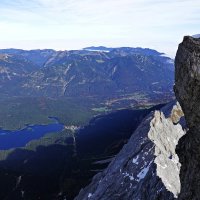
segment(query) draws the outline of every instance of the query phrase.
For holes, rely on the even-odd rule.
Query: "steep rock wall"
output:
[[[179,196],[180,200],[200,200],[200,136],[200,39],[187,36],[183,38],[183,42],[179,46],[175,61],[175,86],[174,88],[176,96],[182,107],[186,120],[188,129],[187,133],[179,142],[177,150],[182,166],[180,175],[181,183],[181,192]]]

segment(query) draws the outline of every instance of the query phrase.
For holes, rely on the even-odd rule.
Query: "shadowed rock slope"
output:
[[[177,151],[178,155],[179,155],[181,164],[182,164],[180,176],[181,182],[181,192],[179,196],[179,200],[196,200],[200,199],[200,135],[200,77],[200,39],[186,36],[183,41],[179,46],[176,57],[175,62],[176,69],[175,76],[175,94],[183,109],[185,116],[188,128],[189,129],[186,135],[180,140]]]
[[[160,199],[164,200],[168,200],[176,198],[180,191],[180,185],[179,176],[180,166],[179,159],[175,152],[175,149],[179,139],[186,133],[183,130],[184,123],[179,124],[181,118],[183,114],[179,104],[172,102],[159,111],[152,112],[141,124],[134,133],[129,141],[104,172],[100,173],[94,177],[90,185],[83,189],[75,199],[78,200],[88,200],[86,199],[95,200],[128,200],[132,199],[137,200],[156,200]]]

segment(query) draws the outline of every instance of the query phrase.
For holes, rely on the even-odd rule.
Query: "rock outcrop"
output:
[[[180,191],[180,183],[179,176],[180,166],[179,159],[175,152],[176,146],[179,140],[185,133],[183,130],[184,122],[180,125],[181,118],[183,114],[179,104],[175,105],[174,102],[164,107],[161,111],[152,112],[141,124],[132,136],[128,143],[116,157],[105,171],[96,175],[93,179],[90,185],[83,189],[75,199],[80,200],[128,200],[132,199],[137,200],[170,200],[176,198]]]
[[[187,124],[188,130],[187,134],[180,140],[177,150],[182,166],[180,175],[181,181],[181,192],[179,196],[179,200],[196,200],[200,199],[200,135],[200,77],[200,39],[186,36],[183,41],[179,46],[176,57],[175,62],[175,86],[174,88],[176,96],[184,112]]]

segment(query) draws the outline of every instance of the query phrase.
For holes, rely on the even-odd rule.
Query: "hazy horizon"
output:
[[[129,0],[103,0],[99,1],[95,0],[31,0],[27,1],[23,0],[14,0],[10,2],[2,0],[0,10],[0,48],[15,48],[28,50],[33,49],[45,49],[66,50],[81,49],[85,47],[92,46],[121,47],[123,46],[149,48],[165,53],[174,58],[176,50],[184,35],[193,35],[199,33],[200,15],[200,0],[194,0],[189,1],[183,0]]]

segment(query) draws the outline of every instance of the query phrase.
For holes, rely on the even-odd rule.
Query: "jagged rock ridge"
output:
[[[183,136],[185,132],[184,132],[182,127],[179,123],[183,114],[179,105],[174,106],[174,102],[163,108],[161,111],[156,111],[155,113],[151,113],[141,124],[132,136],[128,143],[116,157],[105,171],[99,174],[94,177],[91,184],[81,191],[75,199],[78,200],[84,200],[88,199],[95,200],[116,200],[120,199],[127,200],[133,199],[138,200],[154,200],[158,199],[167,200],[174,199],[180,191],[180,187],[179,174],[180,166],[178,157],[175,152],[175,149],[178,142],[179,138]]]

